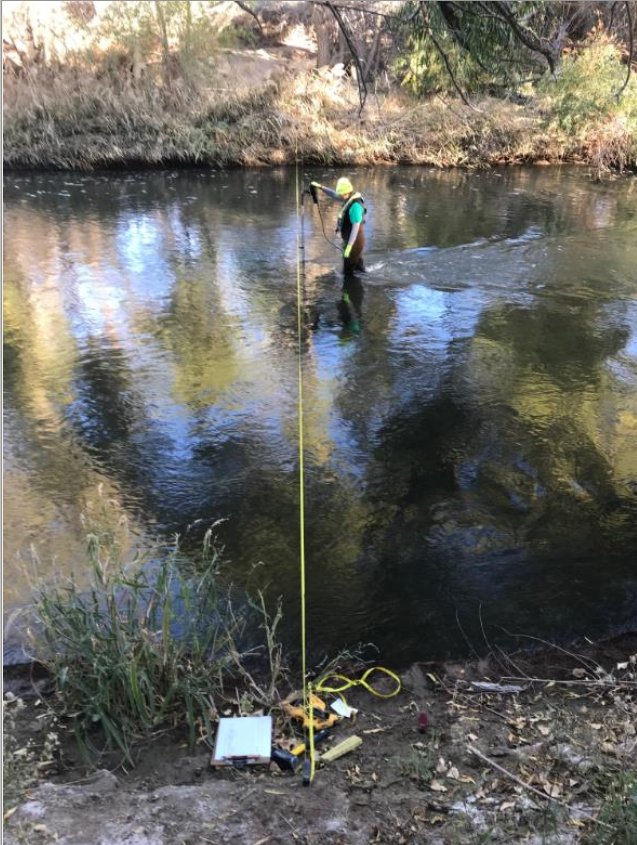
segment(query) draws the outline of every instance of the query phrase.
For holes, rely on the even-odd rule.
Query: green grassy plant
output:
[[[600,820],[605,825],[596,828],[587,841],[588,845],[637,845],[637,776],[634,771],[620,773],[612,778],[606,787],[604,801],[599,816]]]
[[[120,559],[116,548],[104,542],[104,538],[92,533],[87,540],[92,577],[88,589],[81,589],[73,578],[39,586],[35,602],[36,630],[40,631],[36,656],[47,666],[54,678],[58,710],[70,717],[82,749],[96,753],[96,736],[106,737],[107,745],[117,747],[131,764],[133,742],[167,723],[186,726],[192,743],[200,730],[209,733],[216,714],[215,693],[220,688],[220,675],[231,672],[238,657],[235,642],[241,623],[235,616],[227,613],[216,585],[218,554],[208,535],[204,544],[204,553],[197,567],[181,556],[177,545],[160,559],[143,564],[138,560],[128,565]]]
[[[410,755],[402,764],[401,769],[403,776],[410,778],[420,785],[426,785],[432,780],[435,768],[435,763],[428,748],[413,748]]]
[[[247,654],[239,652],[231,637],[229,641],[229,654],[234,672],[243,690],[240,708],[243,712],[251,712],[258,708],[269,710],[277,707],[282,698],[281,689],[288,686],[288,673],[284,660],[282,643],[277,639],[277,630],[283,617],[281,598],[277,603],[274,615],[269,614],[263,593],[258,591],[258,603],[249,599],[248,608],[253,620],[260,619],[259,630],[263,632],[263,643]],[[248,658],[258,654],[259,662],[256,669],[252,671],[248,668]],[[227,612],[230,620],[232,620],[231,629],[235,629],[239,626],[234,617],[231,605],[228,605]]]

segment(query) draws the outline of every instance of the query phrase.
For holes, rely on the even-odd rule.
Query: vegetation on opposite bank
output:
[[[372,36],[366,11],[342,11],[343,33],[351,35],[351,49],[321,60],[327,24],[308,14],[275,25],[302,32],[305,48],[297,50],[269,40],[259,19],[260,33],[235,22],[225,40],[211,34],[217,7],[192,19],[192,8],[206,4],[111,3],[112,11],[87,40],[93,46],[52,62],[30,61],[22,50],[20,64],[4,68],[4,165],[11,168],[86,169],[143,165],[256,166],[289,164],[295,161],[325,165],[398,163],[474,167],[498,164],[576,162],[591,164],[600,173],[637,166],[637,83],[625,43],[601,20],[558,53],[544,58],[543,47],[561,15],[591,15],[598,4],[530,3],[525,27],[535,26],[539,52],[510,44],[509,23],[496,17],[502,4],[481,4],[495,9],[475,31],[473,4],[427,4],[425,25],[416,4],[390,4],[397,13],[376,12],[388,27]],[[463,11],[451,30],[444,17],[436,24],[434,8],[447,12],[450,5]],[[376,47],[364,62],[365,38]],[[251,4],[253,10],[277,4]],[[624,4],[631,25],[630,4]]]

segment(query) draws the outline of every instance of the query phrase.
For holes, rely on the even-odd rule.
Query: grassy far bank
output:
[[[431,96],[420,100],[398,86],[369,97],[365,109],[359,118],[356,83],[348,76],[309,69],[307,62],[288,61],[276,78],[260,84],[271,58],[250,53],[250,83],[231,91],[190,86],[183,80],[165,87],[148,77],[134,84],[73,67],[40,70],[37,75],[6,76],[4,96],[4,165],[10,168],[85,169],[143,165],[258,166],[291,164],[295,161],[328,165],[406,163],[445,167],[482,167],[501,164],[574,162],[591,164],[599,173],[637,166],[637,81],[633,73],[621,97],[617,96],[627,74],[618,49],[610,39],[599,33],[582,53],[564,57],[557,78],[548,77],[515,101],[477,95],[469,106],[450,97]],[[230,76],[245,73],[246,51],[229,55]]]
[[[47,674],[10,679],[3,704],[6,841],[16,843],[55,837],[63,845],[101,841],[97,832],[114,819],[133,819],[136,836],[144,828],[150,842],[174,845],[206,839],[213,842],[252,841],[276,836],[281,814],[293,823],[300,842],[327,841],[396,843],[442,841],[451,843],[508,842],[633,845],[637,840],[637,785],[635,774],[637,695],[637,638],[629,635],[599,646],[584,643],[573,649],[547,645],[534,653],[505,654],[497,649],[475,662],[415,665],[402,675],[403,692],[385,701],[358,689],[347,693],[347,702],[361,710],[355,722],[336,725],[328,745],[357,734],[364,744],[351,756],[322,768],[299,817],[299,779],[272,766],[241,773],[209,771],[209,752],[219,716],[270,712],[275,718],[275,743],[292,748],[302,736],[281,710],[281,700],[300,680],[287,670],[276,632],[279,616],[269,618],[261,601],[239,616],[217,585],[220,557],[208,533],[199,559],[181,557],[177,548],[150,567],[138,559],[124,560],[108,533],[95,531],[87,538],[93,581],[82,591],[71,580],[39,586],[35,601],[34,655]],[[260,629],[249,648],[241,648],[247,613]],[[345,674],[357,678],[365,667],[348,655],[339,661]],[[114,771],[93,788],[90,775],[98,764]],[[124,843],[133,832],[124,825],[109,841]],[[247,795],[259,796],[231,823]],[[419,733],[418,716],[427,712],[428,730]],[[95,797],[94,788],[107,792],[105,801]],[[159,822],[163,833],[152,838]]]

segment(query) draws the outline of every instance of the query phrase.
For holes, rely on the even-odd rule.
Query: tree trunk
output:
[[[334,60],[334,50],[336,39],[336,28],[332,14],[323,6],[315,3],[312,8],[312,24],[314,28],[317,40],[317,68],[327,66],[332,64]]]
[[[185,46],[186,54],[190,56],[192,45],[192,6],[189,1],[187,5],[186,35],[185,42]]]
[[[140,81],[144,64],[139,43],[139,42],[136,38],[133,49],[133,76],[136,81]]]
[[[371,46],[364,67],[363,73],[365,79],[369,79],[373,74],[372,70],[376,67],[379,50],[379,46],[382,29],[382,25],[377,19],[375,22],[375,30]]]
[[[155,0],[154,4],[161,37],[162,51],[162,61],[164,78],[166,82],[169,82],[171,74],[170,69],[170,52],[167,34],[166,24],[164,14],[159,0]]]

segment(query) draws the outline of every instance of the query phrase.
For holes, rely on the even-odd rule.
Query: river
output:
[[[338,255],[323,236],[316,206],[306,206],[306,275],[303,309],[308,632],[312,655],[329,654],[358,642],[375,643],[388,665],[466,654],[517,635],[560,639],[607,634],[637,623],[637,177],[596,184],[582,168],[532,168],[472,173],[412,168],[357,169],[348,174],[367,201],[367,276],[343,288]],[[298,645],[299,592],[295,173],[285,169],[87,174],[7,174],[4,183],[4,531],[6,611],[26,603],[33,574],[82,572],[86,518],[111,520],[133,546],[178,532],[194,548],[212,522],[226,553],[225,576],[241,589],[265,588],[270,599],[283,596],[286,642]],[[341,173],[316,167],[301,176],[332,184]],[[335,206],[326,199],[321,206],[328,238],[333,238]]]

